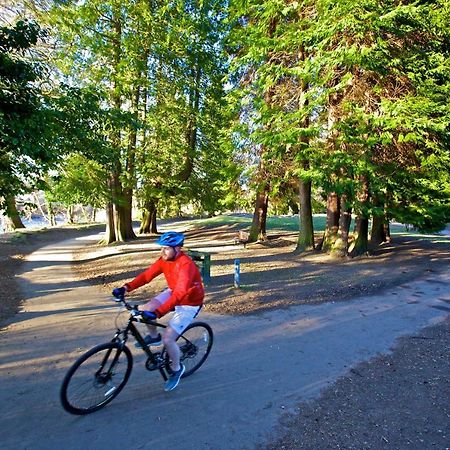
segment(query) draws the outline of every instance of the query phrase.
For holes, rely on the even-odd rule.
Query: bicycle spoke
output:
[[[186,368],[183,378],[188,376],[195,372],[204,362],[208,356],[212,346],[213,340],[213,336],[211,328],[207,324],[200,322],[195,322],[188,327],[177,340],[177,342],[180,348],[180,360]],[[166,367],[170,368],[168,356],[167,357]]]
[[[117,344],[113,343],[109,343],[98,346],[82,356],[74,365],[68,373],[61,389],[61,398],[64,408],[73,414],[85,414],[93,411],[105,405],[117,395],[126,383],[130,374],[132,365],[131,354],[126,347],[122,348]]]

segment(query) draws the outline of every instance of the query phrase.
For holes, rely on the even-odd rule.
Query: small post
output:
[[[241,287],[240,286],[240,261],[239,259],[235,259],[234,262],[234,286],[237,288]]]
[[[203,266],[203,271],[202,275],[203,277],[203,281],[205,285],[210,283],[211,278],[211,274],[210,270],[211,266],[211,256],[212,255],[204,253]]]

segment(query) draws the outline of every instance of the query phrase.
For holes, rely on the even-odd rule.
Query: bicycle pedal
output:
[[[162,361],[159,360],[159,358],[158,356],[156,361],[152,361],[149,357],[146,361],[145,366],[147,370],[152,371],[159,369],[162,365]]]

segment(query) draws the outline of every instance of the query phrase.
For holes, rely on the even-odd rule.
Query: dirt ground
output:
[[[316,400],[299,405],[297,414],[286,414],[280,426],[276,440],[266,448],[273,449],[403,449],[450,449],[450,361],[450,320],[425,330],[419,335],[402,338],[392,353],[361,364],[327,390]],[[383,246],[372,255],[351,260],[337,261],[320,254],[294,255],[296,234],[272,234],[267,243],[235,246],[233,242],[237,230],[227,227],[187,230],[186,247],[207,250],[212,254],[211,281],[207,286],[206,309],[214,313],[237,315],[252,314],[303,303],[337,301],[351,301],[353,296],[369,295],[447,268],[450,258],[450,238],[434,238],[396,237],[393,243]],[[131,279],[155,259],[159,253],[151,246],[156,236],[146,236],[127,244],[112,246],[110,255],[98,256],[99,247],[87,248],[75,255],[74,267],[79,278],[107,292]],[[19,272],[24,256],[44,245],[84,234],[92,234],[102,228],[59,228],[40,232],[0,236],[0,283],[0,325],[20,308],[21,297],[14,276]],[[163,279],[136,293],[136,298],[147,297],[163,288]],[[238,257],[241,264],[241,289],[233,288],[233,266]]]
[[[296,233],[270,234],[268,242],[250,244],[246,246],[233,244],[237,231],[228,225],[216,228],[195,229],[186,232],[185,249],[208,251],[211,255],[211,280],[206,287],[205,310],[221,314],[253,314],[299,304],[348,300],[355,296],[368,295],[415,279],[438,270],[450,263],[450,237],[426,237],[396,236],[391,244],[383,245],[369,256],[343,260],[337,260],[320,253],[295,254]],[[98,246],[88,247],[76,255],[75,268],[80,278],[98,286],[106,292],[124,284],[150,265],[159,255],[156,246],[151,245],[157,237],[146,236],[124,245],[116,245],[110,255],[98,257]],[[165,288],[164,279],[160,278],[132,293],[136,299],[147,298]],[[240,262],[240,289],[234,289],[234,263],[237,258]]]
[[[99,231],[105,227],[96,225],[97,226],[73,226],[49,228],[43,228],[38,231],[34,230],[22,230],[14,233],[0,234],[0,284],[2,288],[0,290],[0,327],[10,317],[18,312],[22,299],[15,277],[16,274],[20,273],[20,269],[25,257],[41,247],[59,241],[72,238],[83,235],[88,235]]]
[[[450,448],[450,320],[442,324],[425,329],[420,334],[401,338],[393,353],[360,364],[322,393],[318,400],[299,405],[297,414],[286,415],[279,426],[279,438],[263,449],[270,450],[291,449],[314,450],[320,449],[423,450],[434,449],[444,450]]]

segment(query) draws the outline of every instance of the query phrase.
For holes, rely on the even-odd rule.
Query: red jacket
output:
[[[147,269],[130,282],[125,284],[129,292],[148,283],[160,274],[164,274],[168,286],[172,293],[168,300],[157,309],[157,315],[162,316],[173,309],[178,305],[182,305],[199,306],[203,304],[204,290],[200,273],[196,265],[192,259],[181,251],[173,261],[164,261],[160,258]]]

